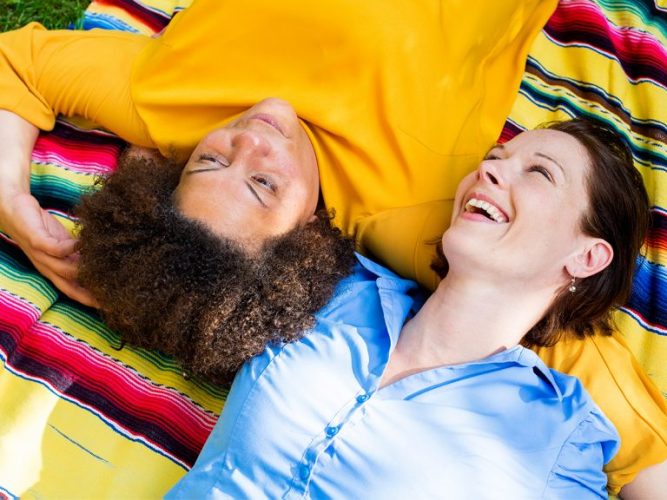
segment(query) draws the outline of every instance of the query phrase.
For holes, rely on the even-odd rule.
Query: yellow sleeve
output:
[[[553,347],[535,349],[549,367],[579,378],[595,402],[615,426],[621,438],[621,446],[615,457],[604,467],[608,477],[608,491],[617,495],[621,487],[631,482],[639,471],[647,467],[667,460],[667,406],[663,397],[644,372],[632,354],[618,334],[611,336],[595,336],[580,340],[569,339],[563,340]]]
[[[14,112],[43,130],[52,130],[56,115],[61,114],[68,116],[78,115],[90,120],[117,134],[129,142],[149,147],[153,145],[143,122],[137,113],[130,91],[130,77],[134,60],[139,52],[152,40],[148,37],[131,33],[103,30],[79,31],[48,31],[36,23],[32,23],[19,30],[0,34],[0,108]]]

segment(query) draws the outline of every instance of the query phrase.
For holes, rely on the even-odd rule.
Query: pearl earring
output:
[[[577,289],[576,285],[575,284],[576,278],[572,276],[570,286],[568,287],[568,291],[571,293],[575,293]]]

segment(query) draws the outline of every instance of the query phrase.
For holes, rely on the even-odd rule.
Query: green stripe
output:
[[[31,176],[31,192],[37,196],[49,196],[71,204],[77,203],[82,195],[89,191],[90,184],[79,183],[51,174],[33,174]]]
[[[557,92],[548,92],[532,84],[529,79],[522,80],[522,86],[530,88],[529,92],[521,92],[528,100],[541,102],[547,108],[553,111],[557,109],[567,110],[571,109],[576,111],[575,116],[584,115],[593,117],[599,119],[605,115],[619,117],[605,108],[602,114],[594,114],[592,109],[602,109],[597,103],[583,99],[580,100],[590,104],[587,108],[578,104],[574,101]],[[652,156],[657,156],[665,159],[667,164],[667,155],[660,149],[654,145],[648,144],[644,141],[635,139],[633,134],[628,133],[627,129],[620,129],[611,121],[607,121],[607,125],[614,129],[617,133],[629,139],[638,150],[648,152]],[[548,101],[555,99],[559,100],[556,107],[542,99],[548,97]],[[545,81],[544,85],[549,85]]]
[[[652,15],[647,7],[643,3],[624,0],[597,0],[596,3],[605,11],[611,13],[630,13],[634,14],[641,19],[643,26],[633,26],[644,31],[648,31],[644,26],[649,26],[660,32],[663,37],[667,39],[667,21],[660,17]]]
[[[103,339],[109,344],[111,349],[115,349],[121,345],[120,335],[108,327],[98,316],[90,314],[81,310],[58,301],[51,306],[50,310],[65,316],[70,320]],[[182,370],[177,362],[171,357],[158,351],[152,351],[127,345],[122,349],[129,349],[138,356],[155,366],[157,370],[182,376]],[[188,380],[188,384],[194,386],[212,398],[221,399],[225,397],[228,391],[218,386],[206,382],[197,378]],[[111,355],[114,353],[106,352]]]
[[[15,260],[0,251],[0,273],[4,276],[9,278],[15,282],[29,285],[32,288],[38,293],[47,298],[50,302],[54,302],[57,298],[58,294],[48,280],[35,270],[30,270],[21,265]]]

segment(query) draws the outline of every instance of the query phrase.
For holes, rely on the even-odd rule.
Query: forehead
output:
[[[503,146],[511,154],[519,154],[528,156],[539,155],[545,155],[559,163],[565,171],[574,173],[578,171],[583,175],[587,170],[589,162],[586,149],[576,138],[564,132],[546,129],[523,131]]]

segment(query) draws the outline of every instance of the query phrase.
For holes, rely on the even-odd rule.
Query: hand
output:
[[[69,297],[85,305],[98,308],[98,304],[89,292],[76,281],[79,255],[76,251],[76,241],[67,230],[57,219],[42,208],[34,197],[27,193],[18,193],[8,197],[3,196],[0,214],[0,223],[7,234],[17,243],[40,273],[50,280],[59,289]]]

